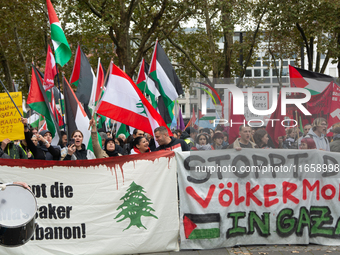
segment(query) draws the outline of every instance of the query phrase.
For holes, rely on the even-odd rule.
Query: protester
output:
[[[94,152],[94,155],[98,158],[104,158],[116,156],[121,156],[123,151],[123,150],[120,146],[115,144],[115,140],[112,138],[108,138],[105,140],[100,141],[102,142],[103,146],[100,145],[98,138],[97,132],[96,121],[92,118],[90,122],[90,126],[92,127],[91,134],[92,144]],[[102,134],[106,135],[105,133]]]
[[[215,133],[215,131],[211,128],[209,129],[210,137],[213,137]]]
[[[168,131],[166,127],[160,126],[161,127],[157,127],[154,131],[154,135],[155,139],[159,145],[159,147],[155,149],[157,151],[162,150],[181,151],[188,151],[190,150],[186,142],[180,139],[175,139],[174,137],[170,137],[168,133]]]
[[[212,139],[213,141],[212,146],[214,150],[226,149],[229,147],[227,146],[223,146],[224,136],[222,132],[218,131],[216,131],[213,136]]]
[[[28,123],[27,125],[28,121],[27,119],[22,117],[21,120],[24,125],[25,129],[24,128],[25,138],[26,142],[29,149],[32,153],[34,157],[34,159],[47,160],[60,160],[60,154],[61,156],[60,148],[59,146],[55,146],[51,145],[52,139],[52,134],[50,131],[46,130],[42,130],[36,137],[38,141],[38,144],[36,145],[31,141],[32,135],[30,131],[29,133]]]
[[[287,130],[287,137],[283,142],[283,149],[298,149],[298,143],[296,139],[297,133],[296,128],[294,127]]]
[[[307,137],[305,137],[301,139],[301,143],[299,147],[299,149],[316,149],[316,145],[313,139],[314,138]]]
[[[133,140],[132,145],[133,147],[131,151],[131,155],[135,154],[139,154],[143,153],[150,152],[149,144],[148,140],[144,137],[137,137]]]
[[[61,135],[60,140],[58,144],[61,148],[63,148],[67,146],[67,135],[65,131],[60,131]]]
[[[133,134],[129,136],[126,143],[123,148],[123,155],[129,155],[131,153],[131,149],[133,148],[132,144],[134,139],[138,137],[144,137],[145,133],[144,131],[138,129],[134,129]]]
[[[104,149],[104,145],[106,140],[109,138],[106,133],[102,132],[99,132],[99,134],[101,138],[101,145],[102,149]],[[92,128],[92,132],[94,132],[95,129],[96,131],[95,133],[97,136],[97,131],[96,129]],[[98,135],[97,137],[97,141],[98,139]],[[111,136],[110,138],[112,138]]]
[[[31,139],[31,140],[36,147],[38,145],[38,141],[36,135],[33,135]]]
[[[122,140],[125,145],[126,141],[126,136],[124,134],[120,134],[119,133],[118,138],[122,139]]]
[[[1,148],[4,152],[5,153],[11,157],[9,158],[16,159],[27,159],[27,156],[24,150],[19,146],[9,139],[7,138],[1,142]]]
[[[268,143],[269,139],[267,131],[263,129],[259,129],[254,133],[253,137],[254,141],[258,147],[259,148],[272,148],[268,146]]]
[[[198,134],[196,138],[196,146],[195,146],[190,149],[194,151],[199,150],[214,150],[214,149],[210,143],[211,141],[210,136],[206,133],[200,133],[202,134]]]
[[[242,148],[258,148],[258,146],[254,143],[250,141],[251,135],[251,127],[247,125],[241,125],[239,128],[239,135],[240,137],[235,140],[234,143],[228,146],[228,149],[235,148],[236,150],[240,150]]]
[[[304,124],[303,130],[303,134],[298,140],[298,146],[300,147],[301,142],[302,138],[306,136],[311,128],[312,127],[311,124],[306,124],[305,126]]]
[[[75,139],[74,140],[74,144],[69,144],[68,147],[63,148],[61,152],[61,160],[74,160],[91,159],[95,159],[96,157],[92,151],[86,149],[85,144],[83,144],[83,134],[80,130],[76,130],[71,134],[71,138]]]
[[[309,131],[307,135],[313,139],[316,145],[316,148],[321,150],[330,151],[330,147],[329,142],[325,135],[327,131],[327,123],[326,119],[322,118],[317,118],[313,120],[312,127]]]
[[[4,152],[1,147],[0,145],[0,158],[5,159],[11,159],[11,157],[5,153]]]
[[[187,143],[189,147],[189,149],[195,146],[195,139],[198,132],[197,131],[197,130],[192,127],[189,127],[184,130],[186,131],[183,131],[181,137],[180,135],[180,139],[184,140]]]
[[[28,147],[25,138],[24,140],[20,140],[20,143],[17,145],[21,147],[27,157],[27,159],[34,159],[34,157],[32,153],[31,152]]]
[[[222,132],[223,136],[223,141],[222,146],[224,147],[229,146],[229,141],[228,143],[229,136],[227,132],[224,131]]]
[[[113,133],[112,135],[111,131],[108,131],[106,132],[107,138],[113,138]]]
[[[115,144],[121,146],[123,149],[124,144],[123,140],[120,138],[115,138]]]
[[[32,134],[37,136],[38,134],[38,128],[32,128],[31,131]]]
[[[333,128],[330,130],[333,134],[333,140],[330,144],[330,151],[335,152],[340,152],[340,127],[335,127],[337,128]]]

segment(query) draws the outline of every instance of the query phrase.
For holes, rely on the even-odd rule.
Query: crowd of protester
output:
[[[127,137],[121,134],[116,138],[114,130],[105,132],[98,132],[95,119],[90,120],[91,132],[91,138],[93,151],[86,148],[83,142],[84,134],[79,130],[74,131],[71,135],[71,139],[68,141],[66,133],[62,130],[59,145],[51,145],[52,139],[52,133],[46,129],[39,132],[37,128],[30,129],[26,119],[22,117],[22,122],[24,126],[25,139],[18,141],[11,141],[5,138],[0,145],[0,158],[25,159],[56,160],[70,160],[104,158],[117,156],[138,154],[161,150],[184,151],[220,150],[225,149],[233,149],[240,150],[244,148],[275,149],[274,142],[265,129],[265,127],[260,127],[256,128],[248,126],[240,126],[239,131],[239,137],[229,145],[228,127],[218,126],[214,130],[209,128],[199,128],[189,127],[184,130],[172,130],[173,136],[169,136],[167,127],[159,127],[154,130],[154,136],[145,133],[141,130],[135,129],[132,135]],[[336,152],[340,152],[340,123],[334,124],[329,131],[333,133],[333,137],[326,136],[328,123],[325,118],[316,118],[313,123],[304,125],[302,132],[296,127],[286,129],[286,135],[278,138],[279,144],[278,149],[315,149]]]

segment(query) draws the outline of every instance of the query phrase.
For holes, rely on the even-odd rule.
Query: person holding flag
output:
[[[36,146],[31,139],[32,135],[29,131],[28,125],[28,121],[27,119],[22,117],[20,121],[24,124],[25,130],[24,128],[26,142],[29,149],[32,153],[34,157],[34,159],[47,160],[60,160],[60,150],[59,146],[55,146],[51,145],[52,139],[52,134],[50,131],[46,130],[41,131],[39,135],[37,135],[38,145]]]

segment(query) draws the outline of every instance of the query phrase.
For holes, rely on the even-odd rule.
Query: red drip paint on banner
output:
[[[172,151],[156,151],[158,152],[153,152],[133,155],[121,156],[107,158],[88,160],[71,160],[63,161],[41,160],[26,160],[24,159],[20,160],[4,159],[0,159],[0,166],[34,168],[32,169],[49,168],[56,166],[62,166],[70,168],[75,167],[94,168],[100,165],[104,165],[110,170],[113,176],[113,168],[115,171],[117,186],[118,188],[118,181],[116,171],[116,169],[119,165],[123,178],[124,183],[124,174],[123,165],[132,161],[134,162],[134,168],[135,166],[135,161],[142,160],[152,161],[153,162],[157,159],[164,157],[168,158],[168,163],[176,154]],[[168,165],[169,168],[169,162]]]

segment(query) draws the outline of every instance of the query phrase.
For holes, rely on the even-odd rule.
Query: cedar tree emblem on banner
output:
[[[152,204],[150,199],[146,197],[143,193],[145,193],[143,186],[138,185],[133,181],[124,196],[119,200],[123,200],[123,203],[116,210],[122,210],[114,219],[120,218],[121,216],[125,216],[116,222],[120,222],[128,218],[130,219],[130,223],[128,227],[124,230],[128,229],[132,226],[135,226],[139,228],[143,227],[143,228],[147,229],[141,222],[141,216],[149,217],[153,217],[157,219],[159,218],[150,212],[155,211],[152,207],[148,205]]]

